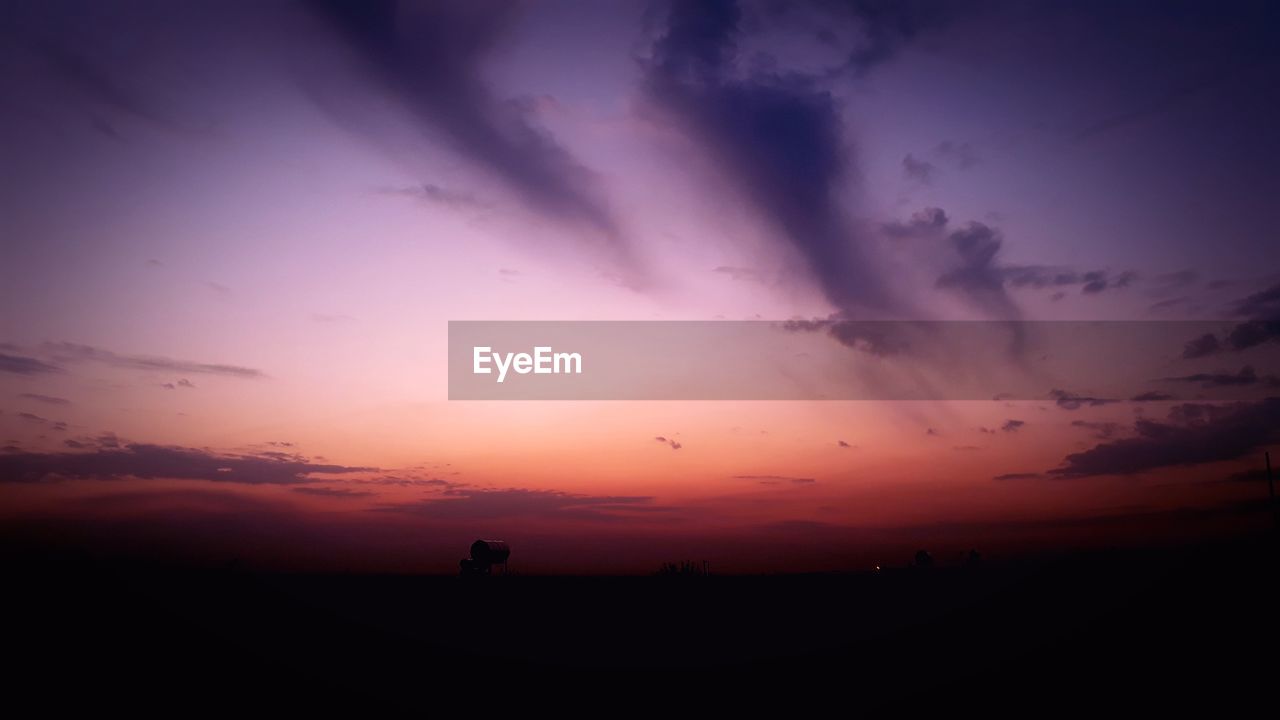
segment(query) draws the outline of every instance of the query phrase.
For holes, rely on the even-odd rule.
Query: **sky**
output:
[[[1261,458],[1280,426],[1276,354],[1280,328],[1280,254],[1273,209],[1280,186],[1280,105],[1272,88],[1280,63],[1280,8],[1269,2],[400,2],[130,2],[7,2],[0,19],[0,519],[7,536],[94,550],[292,570],[452,572],[476,536],[506,539],[522,572],[650,573],[666,561],[704,560],[723,572],[850,570],[904,563],[921,547],[948,561],[973,547],[994,558],[1085,547],[1194,541],[1266,526]],[[1103,321],[1220,323],[1152,350],[1162,371],[1143,392],[1107,395],[1108,368],[1126,361],[1091,348],[1098,383],[993,399],[881,400],[450,401],[448,322],[465,320],[792,321],[812,333],[829,363],[906,368],[912,361],[841,334],[854,321]]]

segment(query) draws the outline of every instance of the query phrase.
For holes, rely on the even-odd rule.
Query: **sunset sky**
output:
[[[725,572],[858,569],[904,563],[922,546],[946,563],[973,547],[992,557],[1087,546],[1175,542],[1265,526],[1262,456],[1280,428],[1280,253],[1275,214],[1280,162],[1280,5],[1264,2],[525,2],[318,2],[8,2],[0,15],[0,515],[4,535],[88,549],[266,568],[453,572],[476,536],[506,539],[522,572],[650,572],[666,561],[705,560]],[[1096,387],[1045,387],[1037,397],[957,401],[449,401],[449,320],[838,320],[1225,321],[1222,333],[1196,333],[1155,351],[1165,369],[1147,394],[1107,395],[1105,355]],[[822,334],[833,359],[861,351]]]

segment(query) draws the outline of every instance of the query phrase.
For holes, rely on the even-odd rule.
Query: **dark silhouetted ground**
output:
[[[796,679],[843,693],[905,687],[995,692],[1032,687],[1159,692],[1185,684],[1237,697],[1274,687],[1277,644],[1277,553],[1270,537],[1247,542],[1175,549],[1094,553],[1006,565],[823,575],[614,577],[458,577],[267,575],[238,570],[183,570],[10,548],[4,604],[6,656],[20,660],[9,673],[10,689],[58,696],[66,686],[103,701],[143,684],[145,692],[227,697],[251,690],[427,704],[440,693],[454,693],[453,676],[526,678],[549,670],[573,678],[594,670],[698,670],[782,682]]]

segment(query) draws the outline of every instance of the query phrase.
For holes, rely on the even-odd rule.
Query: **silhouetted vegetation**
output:
[[[678,563],[664,563],[661,567],[655,574],[659,576],[670,577],[695,577],[710,576],[709,564],[705,560],[700,563],[686,560]]]

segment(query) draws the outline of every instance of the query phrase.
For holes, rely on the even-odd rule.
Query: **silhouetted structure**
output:
[[[509,545],[504,541],[498,540],[482,540],[474,541],[470,549],[471,556],[460,561],[460,575],[465,576],[487,576],[492,574],[493,565],[502,565],[505,574],[510,553]]]
[[[934,559],[930,553],[922,549],[915,554],[913,566],[917,568],[926,569],[932,568],[934,565]]]

